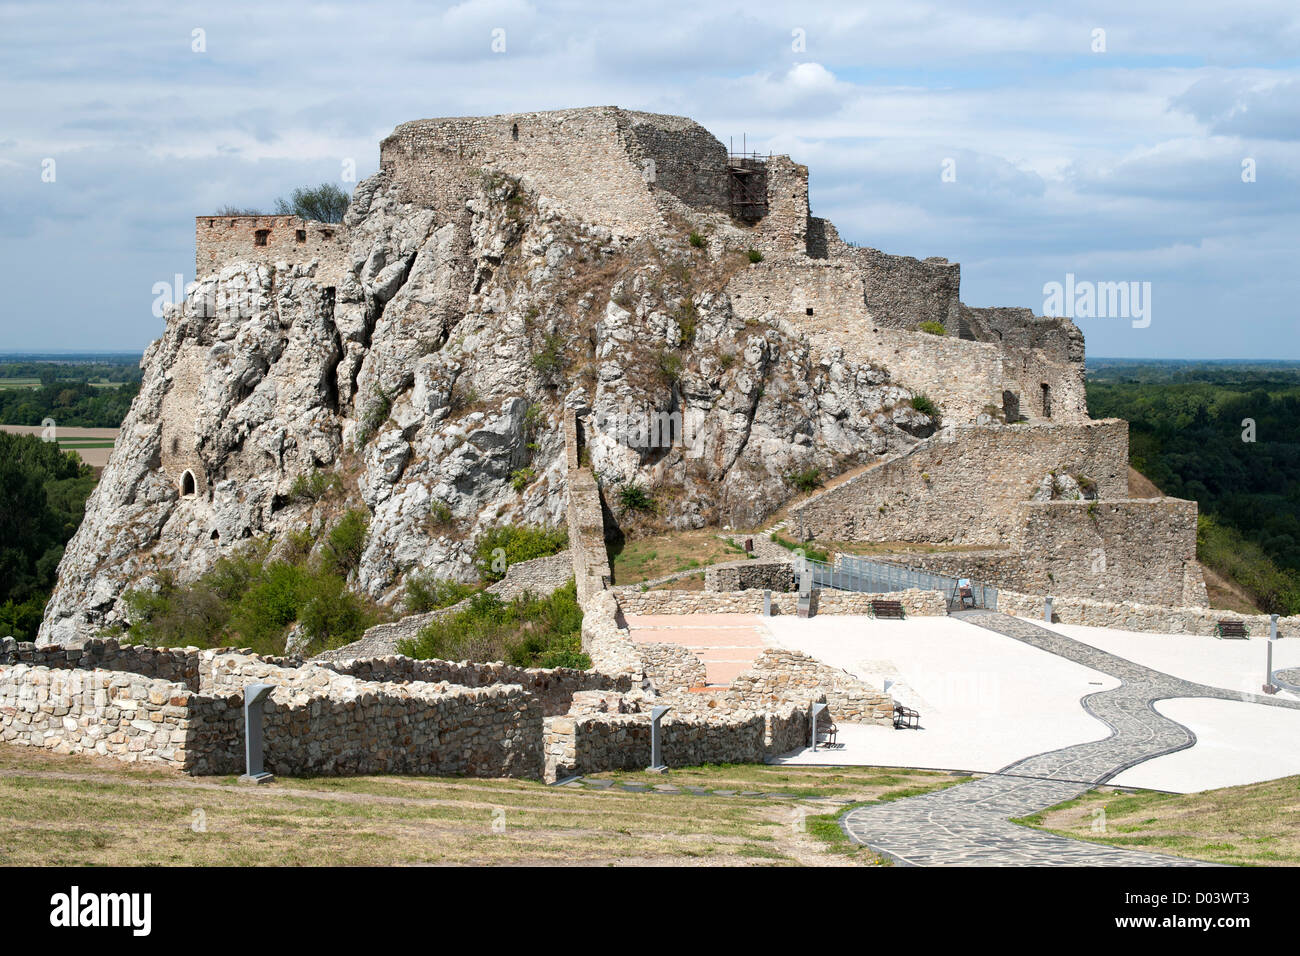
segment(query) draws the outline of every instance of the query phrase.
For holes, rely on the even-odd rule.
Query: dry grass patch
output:
[[[232,777],[194,778],[162,769],[101,758],[58,755],[34,748],[0,745],[0,865],[387,865],[391,864],[704,865],[766,865],[875,863],[870,853],[845,853],[817,837],[813,828],[792,826],[798,800],[605,791],[549,787],[533,781],[419,777],[283,778],[257,789],[238,785]],[[619,779],[812,796],[882,799],[957,782],[945,775],[910,771],[755,766],[690,767],[663,775],[618,774]],[[807,814],[825,814],[826,805],[809,804]]]
[[[731,541],[718,537],[716,529],[693,530],[626,540],[622,544],[611,547],[614,580],[617,585],[634,584],[673,573],[705,567],[712,564],[745,559],[742,536],[733,536]]]
[[[1125,793],[1103,787],[1081,797],[1017,821],[1066,836],[1122,847],[1148,850],[1226,864],[1271,866],[1300,865],[1300,776],[1191,794],[1170,794],[1151,792]],[[1103,833],[1093,832],[1094,822],[1101,820],[1106,827]]]

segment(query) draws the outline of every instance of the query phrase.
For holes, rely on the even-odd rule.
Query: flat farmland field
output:
[[[102,469],[106,464],[120,430],[116,428],[83,428],[61,427],[56,429],[56,436],[61,449],[75,451],[85,463],[97,469]],[[0,425],[0,430],[14,434],[42,435],[43,430],[42,426],[8,425]]]

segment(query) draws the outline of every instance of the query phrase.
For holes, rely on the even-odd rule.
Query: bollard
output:
[[[1053,598],[1049,596],[1045,598],[1044,617],[1044,622],[1051,623],[1053,619]]]
[[[673,708],[666,706],[656,706],[651,709],[651,765],[648,770],[655,772],[664,772],[667,768],[662,760],[661,751],[661,728],[660,723],[663,716]]]
[[[263,784],[273,781],[273,775],[265,771],[263,765],[263,707],[265,699],[273,689],[273,685],[257,683],[245,684],[244,693],[245,744],[246,769],[245,774],[239,777],[239,783]]]
[[[1272,695],[1276,694],[1280,688],[1274,683],[1273,654],[1273,647],[1277,637],[1278,614],[1272,614],[1270,618],[1270,632],[1266,647],[1266,679],[1262,689],[1265,694]]]

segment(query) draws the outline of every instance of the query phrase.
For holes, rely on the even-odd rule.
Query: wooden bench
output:
[[[919,713],[915,710],[896,702],[894,706],[893,717],[893,723],[894,729],[919,729]]]
[[[1246,639],[1248,636],[1244,623],[1238,620],[1221,620],[1217,622],[1216,633],[1219,638],[1239,639]]]
[[[870,605],[872,617],[888,619],[904,619],[905,615],[902,603],[898,601],[888,600],[871,600]]]

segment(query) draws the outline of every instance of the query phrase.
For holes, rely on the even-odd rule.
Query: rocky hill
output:
[[[566,496],[559,410],[566,405],[585,411],[591,460],[616,519],[623,488],[640,488],[655,504],[650,522],[672,527],[753,526],[795,492],[790,476],[814,470],[827,475],[902,449],[933,430],[934,422],[909,404],[915,390],[892,380],[888,368],[819,344],[779,309],[761,318],[736,307],[733,280],[774,261],[774,223],[749,221],[672,186],[667,162],[635,211],[604,219],[560,178],[505,154],[463,149],[454,161],[433,148],[422,178],[387,154],[382,171],[358,186],[342,229],[298,222],[251,223],[250,241],[231,245],[218,271],[203,276],[145,355],[143,384],[82,525],[67,548],[41,633],[42,641],[73,642],[122,623],[124,588],[149,586],[164,567],[192,579],[228,550],[252,539],[273,541],[272,553],[306,530],[317,538],[347,509],[365,508],[370,530],[353,586],[378,600],[392,601],[405,575],[419,569],[444,577],[472,577],[472,542],[484,528],[503,522],[555,524],[563,520]],[[665,130],[694,144],[701,131],[617,112],[626,139]],[[201,255],[213,256],[212,232],[243,236],[241,223],[203,216],[198,223]],[[673,432],[647,439],[645,426],[665,422]]]

